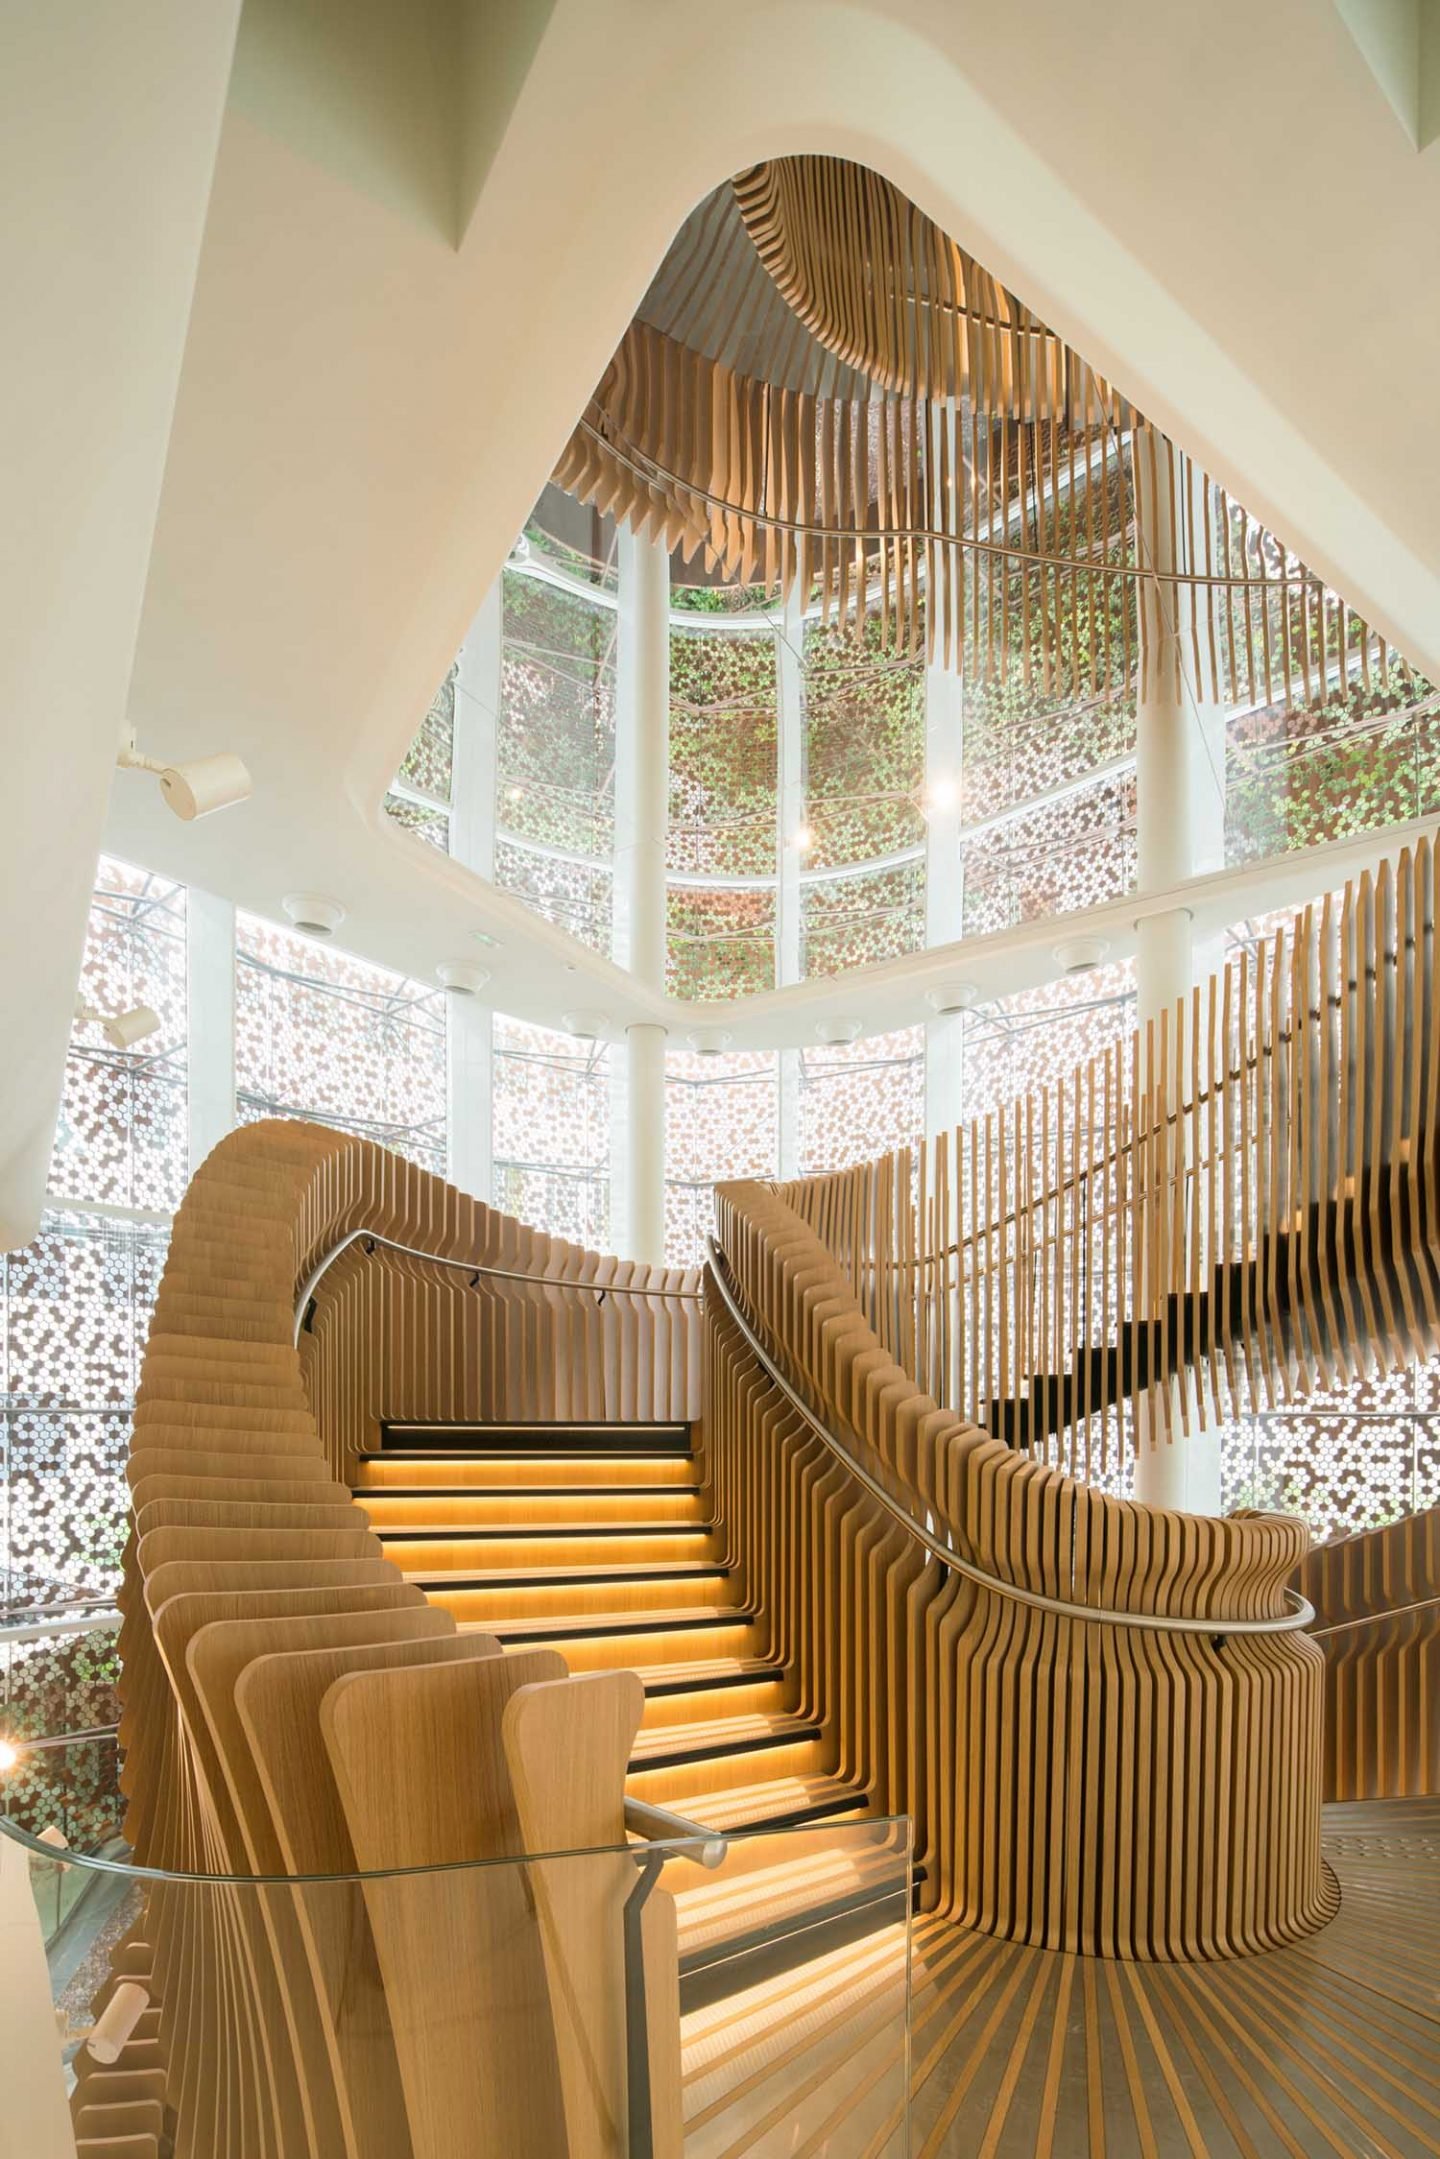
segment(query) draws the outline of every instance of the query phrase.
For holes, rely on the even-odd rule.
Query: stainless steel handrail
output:
[[[1315,1633],[1317,1639],[1361,1627],[1375,1625],[1384,1621],[1406,1617],[1414,1613],[1435,1608],[1440,1602],[1440,1593],[1412,1600],[1407,1603],[1333,1622],[1317,1627]]]
[[[537,1286],[590,1292],[601,1298],[612,1295],[698,1300],[703,1292],[699,1290],[580,1280],[568,1277],[543,1275],[493,1266],[474,1260],[414,1248],[371,1229],[359,1228],[346,1234],[311,1271],[299,1293],[295,1308],[293,1341],[298,1346],[315,1290],[332,1265],[354,1244],[364,1242],[410,1257],[490,1279],[529,1283]]]
[[[727,1855],[728,1841],[724,1835],[666,1809],[633,1797],[624,1800],[624,1821],[627,1831],[648,1843],[700,1842],[700,1851],[693,1856],[704,1869],[713,1870],[721,1865]]]
[[[1285,1633],[1307,1627],[1315,1618],[1313,1606],[1295,1590],[1284,1591],[1292,1607],[1285,1615],[1265,1619],[1243,1620],[1133,1612],[1075,1604],[1024,1588],[992,1574],[966,1558],[902,1503],[817,1415],[776,1364],[742,1308],[728,1277],[723,1253],[713,1238],[706,1241],[711,1277],[729,1313],[766,1374],[823,1444],[940,1564],[1000,1596],[1070,1620],[1135,1628],[1147,1631],[1246,1636]]]

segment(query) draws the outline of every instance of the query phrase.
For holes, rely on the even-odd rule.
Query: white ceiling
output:
[[[683,1027],[688,1018],[382,820],[383,789],[655,266],[687,210],[716,182],[762,155],[809,148],[879,166],[1164,425],[1421,664],[1440,673],[1440,431],[1433,414],[1433,354],[1440,349],[1440,152],[1415,153],[1331,0],[1089,0],[953,6],[953,0],[553,0],[426,0],[250,0],[219,146],[134,661],[128,708],[145,744],[172,756],[235,748],[255,773],[253,803],[193,828],[174,822],[142,779],[116,780],[105,838],[113,850],[270,912],[295,887],[334,892],[355,948],[417,975],[469,951],[476,926],[498,934],[495,999],[509,1011],[551,1020],[576,1003]],[[0,1171],[0,1229],[25,1235],[44,1103],[54,1106],[96,817],[55,820],[42,769],[13,794],[12,815],[50,817],[49,846],[71,866],[62,907],[37,922],[16,863],[0,861],[10,924],[28,914],[28,997],[0,982],[0,1018],[27,1077],[7,1098],[29,1140]],[[115,392],[115,342],[101,317],[53,399],[39,369],[23,385],[49,455],[76,407],[95,411],[86,457],[154,457]],[[18,612],[34,682],[72,666],[86,617],[135,576],[140,521],[63,619]],[[101,787],[129,663],[118,635],[86,674],[92,726],[66,739],[78,786]],[[132,98],[164,68],[162,0],[125,12],[134,51],[115,94]],[[149,235],[105,204],[92,237],[113,265],[144,259]],[[57,227],[50,241],[72,289],[83,283],[92,236]],[[173,162],[152,180],[198,216],[206,178]],[[148,143],[115,125],[104,148],[132,189]],[[855,1008],[856,989],[790,992],[806,1032],[826,996]],[[158,409],[167,377],[163,324],[146,354]],[[47,508],[59,524],[83,514],[83,486]],[[219,0],[191,0],[222,51]],[[34,697],[6,708],[17,737],[33,724]],[[41,151],[61,164],[81,153],[69,140]],[[38,964],[55,994],[32,994]]]

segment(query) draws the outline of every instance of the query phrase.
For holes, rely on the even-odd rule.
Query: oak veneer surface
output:
[[[1016,2002],[1026,2038],[981,2148],[1000,2150],[1006,2111],[1030,2091],[1050,1972],[1077,1963],[1091,2150],[1119,2057],[1141,2150],[1154,2143],[1128,1988],[1166,2093],[1186,2085],[1139,2005],[1243,1959],[1275,1971],[1335,1912],[1335,1884],[1320,1862],[1321,1657],[1301,1638],[1151,1633],[1037,1611],[940,1569],[776,1391],[713,1290],[702,1315],[683,1280],[618,1274],[617,1266],[518,1230],[365,1143],[297,1126],[262,1125],[232,1136],[198,1175],[178,1220],[135,1414],[136,1523],[122,1596],[128,1828],[140,1857],[204,1871],[265,1850],[298,1865],[301,1824],[321,1825],[338,1853],[341,1810],[318,1734],[329,1677],[400,1657],[420,1674],[488,1649],[560,1651],[581,1672],[631,1671],[640,1728],[604,1749],[612,1813],[626,1762],[631,1789],[727,1827],[895,1810],[917,1822],[935,2013],[945,2016],[950,1965],[998,1984],[982,2016],[986,2061]],[[1260,1131],[1288,1132],[1257,1155],[1264,1238],[1221,1332],[1178,1321],[1167,1356],[1251,1354],[1302,1386],[1364,1341],[1398,1355],[1428,1337],[1434,1168],[1433,862],[1423,858],[1300,941],[1255,1011],[1256,1082],[1244,1057],[1219,1144],[1203,1087],[1167,1094],[1165,1073],[1195,1075],[1204,1029],[1176,1035],[1144,1100],[1179,1106],[1127,1126],[1139,1151],[1131,1215],[1196,1311],[1195,1236],[1165,1193],[1187,1163],[1243,1167]],[[723,1187],[718,1215],[727,1272],[770,1353],[830,1426],[991,1575],[1082,1606],[1234,1621],[1276,1616],[1306,1540],[1285,1517],[1205,1522],[1111,1500],[934,1402],[905,1366],[936,1338],[924,1298],[875,1297],[877,1282],[919,1282],[900,1166],[882,1177],[785,1190]],[[373,2121],[398,2148],[412,2123],[394,2080],[356,2109],[367,2080],[336,2027],[335,1962],[303,1912],[248,1918],[229,1894],[198,1913],[157,1892],[133,1953],[156,2004],[135,2047],[162,2049],[176,2154],[202,2159],[322,2159],[359,2153]],[[1336,979],[1334,954],[1373,957],[1339,999],[1333,1058],[1365,1147],[1350,1157],[1314,1116],[1330,1049],[1303,1065],[1278,1017]],[[355,1227],[453,1256],[529,1259],[548,1279],[508,1294],[459,1272],[353,1244],[316,1294],[299,1356],[289,1340],[289,1301],[320,1253]],[[844,1997],[871,2023],[835,2060],[871,2062],[846,2115],[853,2132],[887,2099],[876,1988],[837,1968],[805,1976],[815,2008]],[[618,2135],[615,2032],[592,1970],[577,2044],[599,2073],[601,2143]],[[1338,1176],[1336,1232],[1277,1256],[1278,1222],[1328,1165]],[[402,1578],[430,1599],[435,1648],[384,1644],[415,1608],[334,1601]],[[676,1892],[677,1939],[724,1945],[734,1903],[691,1883]],[[547,1983],[553,2004],[587,1962],[541,1883]],[[1365,1628],[1396,1626],[1394,1564],[1363,1570]],[[782,1858],[750,1887],[774,1909],[792,1908],[806,1867]],[[296,1724],[260,1708],[263,1686],[306,1674]],[[978,2062],[938,2107],[942,2138],[989,2074]],[[722,2076],[695,2116],[696,2136],[737,2098]],[[443,1733],[424,1723],[417,1779],[445,1761]],[[204,1594],[256,1601],[204,1621]],[[1071,2073],[1055,2039],[1040,2090]],[[529,1803],[535,1822],[561,1819],[538,1783]],[[271,1599],[311,1592],[319,1608],[281,1611]],[[867,1944],[875,1985],[886,1970],[884,1939]],[[1015,1210],[1002,1181],[986,1203]]]
[[[594,1345],[611,1343],[623,1402],[669,1409],[690,1384],[699,1313],[672,1294],[686,1279],[598,1259],[499,1219],[366,1143],[296,1125],[265,1125],[231,1137],[198,1173],[178,1217],[138,1393],[130,1477],[135,1509],[122,1590],[122,1748],[128,1836],[142,1863],[200,1874],[350,1872],[356,1861],[319,1725],[328,1690],[347,1675],[403,1684],[500,1660],[497,1641],[456,1622],[395,1568],[334,1470],[350,1463],[321,1442],[310,1401],[324,1364],[324,1323],[344,1302],[344,1273],[312,1306],[308,1382],[290,1332],[294,1296],[318,1257],[357,1226],[546,1277],[517,1287],[520,1343],[549,1370],[581,1373]],[[74,2111],[88,2159],[117,2144],[118,2078],[161,2078],[165,2159],[409,2159],[415,2124],[394,2051],[396,2002],[384,1987],[358,1886],[297,1882],[293,1888],[152,1886],[137,1924],[116,1946],[97,2010],[120,1975],[144,1987],[150,2002],[116,2068],[79,2056]],[[408,1770],[420,1790],[462,1791],[467,1773],[449,1734],[430,1726]],[[542,2035],[558,2008],[594,2017],[569,1963],[546,1952],[530,2025]],[[452,1324],[480,1307],[467,1271],[444,1285]],[[511,1684],[564,1669],[548,1652],[507,1659]],[[597,1292],[638,1291],[619,1329]],[[437,1284],[422,1266],[403,1275],[433,1305]],[[566,1767],[554,1758],[529,1770],[537,1790]],[[625,2100],[598,2092],[620,2122]]]

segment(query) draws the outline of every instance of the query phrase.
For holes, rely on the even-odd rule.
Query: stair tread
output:
[[[404,1580],[423,1586],[430,1584],[444,1590],[542,1587],[564,1583],[604,1583],[628,1580],[698,1579],[727,1576],[730,1569],[720,1562],[683,1562],[658,1566],[652,1562],[614,1563],[597,1562],[593,1564],[550,1566],[528,1569],[505,1568],[468,1574],[460,1570],[408,1570],[403,1573]]]
[[[659,1760],[710,1756],[730,1750],[753,1750],[767,1745],[820,1736],[820,1727],[796,1712],[753,1712],[729,1718],[723,1716],[679,1725],[657,1726],[639,1731],[630,1760],[631,1769],[655,1766]]]
[[[603,1538],[607,1539],[676,1537],[693,1539],[714,1535],[711,1523],[659,1522],[590,1523],[582,1522],[473,1524],[468,1522],[428,1524],[376,1524],[373,1531],[384,1543],[414,1539],[439,1539],[459,1544],[472,1541],[477,1543],[568,1538]]]
[[[848,1812],[860,1817],[867,1813],[864,1795],[834,1775],[816,1773],[727,1787],[689,1797],[678,1796],[666,1799],[665,1806],[711,1829],[737,1831],[745,1827],[777,1823],[799,1818]]]
[[[367,1494],[376,1499],[412,1501],[428,1501],[452,1499],[552,1501],[568,1489],[563,1485],[453,1485],[425,1484],[410,1486],[366,1483],[363,1479],[355,1488],[357,1497]],[[577,1488],[587,1498],[699,1498],[700,1486],[676,1483],[647,1486],[626,1483],[612,1486],[588,1485]]]
[[[645,1666],[627,1665],[621,1668],[635,1670],[650,1695],[692,1692],[711,1686],[722,1694],[733,1686],[770,1680],[780,1683],[786,1676],[783,1670],[759,1658],[739,1657]]]
[[[668,1611],[607,1614],[574,1614],[486,1618],[472,1623],[460,1623],[471,1631],[491,1633],[502,1639],[515,1634],[527,1639],[545,1637],[601,1638],[731,1625],[747,1627],[753,1624],[753,1614],[739,1607],[696,1607]]]

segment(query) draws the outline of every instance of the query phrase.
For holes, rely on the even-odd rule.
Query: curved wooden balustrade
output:
[[[1192,1518],[1134,1505],[1069,1476],[1062,1434],[1092,1417],[1096,1318],[1115,1327],[1109,1408],[1145,1393],[1157,1433],[1190,1414],[1176,1377],[1197,1364],[1212,1406],[1241,1375],[1280,1394],[1429,1343],[1436,1287],[1435,860],[1429,851],[1306,920],[1301,935],[1131,1058],[1067,1086],[1035,1121],[993,1125],[953,1192],[927,1156],[781,1190],[737,1183],[717,1194],[725,1282],[627,1267],[523,1230],[362,1140],[275,1122],[232,1134],[197,1175],[177,1220],[136,1406],[122,1640],[127,1833],[141,1862],[205,1873],[315,1874],[618,1840],[622,1782],[725,1828],[867,1810],[912,1815],[930,1911],[998,1942],[1152,1963],[1226,1959],[1305,1940],[1336,1908],[1318,1837],[1321,1795],[1434,1790],[1434,1521],[1305,1557],[1305,1527],[1289,1517]],[[618,2151],[626,2090],[617,1978],[573,1914],[619,1893],[608,1877],[575,1894],[557,1874],[508,1915],[478,1885],[423,1915],[371,1883],[327,1909],[320,1891],[218,1889],[200,1906],[158,1885],[111,1965],[150,2000],[119,2076],[158,2078],[178,2159],[439,2159],[482,2101],[502,2108],[506,2150]],[[518,1929],[536,2000],[523,2067],[453,2037],[496,2018],[496,1957],[466,1951]],[[541,1458],[552,1422],[670,1433],[611,1490],[588,1464]],[[532,1427],[521,1491],[477,1451],[440,1460],[394,1443],[394,1426],[514,1429]],[[1021,1380],[1046,1413],[1003,1437],[966,1412],[978,1369]],[[657,2153],[681,2137],[673,2000],[651,2023]],[[656,1984],[676,1989],[676,1909],[664,1893],[645,1907]],[[1331,1655],[1283,1625],[1297,1567]],[[82,2060],[76,2118],[104,2119],[106,2069]],[[701,1918],[723,1948],[748,1891],[743,1881]],[[801,1912],[806,1865],[767,1884],[772,1908]],[[522,1538],[560,1570],[516,1594]],[[700,1413],[697,1485],[677,1433]],[[920,1379],[965,1377],[949,1408]],[[1104,1147],[1088,1114],[1098,1101],[1117,1118]],[[1078,1352],[1066,1393],[1053,1346]]]
[[[913,1814],[930,1903],[975,1928],[1043,1946],[1136,1958],[1180,1959],[1245,1954],[1305,1935],[1335,1908],[1319,1855],[1321,1656],[1303,1636],[1158,1633],[1042,1612],[938,1568],[920,1543],[806,1432],[716,1297],[707,1338],[705,1450],[718,1510],[776,1638],[800,1667],[804,1695],[832,1731],[843,1774],[865,1787],[879,1808]],[[1290,1517],[1218,1521],[1159,1512],[1115,1499],[1023,1458],[928,1399],[877,1340],[833,1257],[781,1197],[756,1184],[719,1189],[719,1241],[743,1304],[777,1363],[822,1416],[854,1436],[895,1484],[988,1574],[1063,1602],[1125,1612],[1264,1621],[1286,1613],[1285,1582],[1305,1551],[1305,1527]]]
[[[346,1245],[307,1297],[300,1345],[307,1388],[328,1460],[338,1475],[348,1475],[356,1456],[374,1451],[386,1420],[463,1425],[514,1422],[687,1422],[700,1415],[700,1324],[698,1271],[654,1269],[586,1252],[466,1201],[483,1233],[459,1231],[463,1269],[366,1239]],[[424,1228],[408,1227],[401,1243],[441,1252]]]
[[[1440,1795],[1440,1510],[1434,1509],[1379,1529],[1343,1539],[1310,1553],[1298,1578],[1317,1609],[1316,1634],[1326,1654],[1325,1797],[1337,1801]]]
[[[1222,974],[1155,1023],[1047,1087],[921,1147],[782,1189],[836,1257],[880,1340],[940,1403],[1041,1459],[1090,1478],[1112,1472],[1128,1448],[1254,1407],[1280,1408],[1313,1391],[1415,1361],[1440,1339],[1440,1002],[1437,987],[1440,857],[1428,841],[1229,961]]]
[[[388,1560],[341,1475],[394,1398],[449,1416],[480,1401],[513,1417],[651,1403],[685,1415],[699,1358],[695,1279],[628,1268],[521,1229],[370,1143],[310,1126],[264,1122],[231,1135],[198,1172],[177,1217],[139,1386],[129,1473],[135,1511],[121,1595],[126,1832],[140,1864],[207,1875],[321,1876],[621,1843],[624,1767],[641,1717],[642,1689],[626,1672],[567,1677],[563,1659],[543,1646],[503,1655],[492,1635],[461,1630]],[[121,2086],[158,2075],[175,2159],[447,2159],[482,2128],[489,2149],[535,2155],[624,2150],[627,2091],[618,1912],[637,1870],[603,1854],[551,1883],[507,1868],[270,1890],[155,1884],[141,1919],[116,1949],[101,2004],[123,1980],[142,1987],[149,2005],[116,2064],[81,2054],[75,2108],[85,2159],[109,2159],[112,2142],[92,2130]],[[679,2072],[672,1899],[652,1894],[641,1923],[656,2012],[649,2020],[654,2152],[679,2151]],[[470,1263],[466,1272],[351,1246],[315,1288],[302,1350],[295,1343],[294,1302],[319,1261],[357,1228]],[[486,1265],[545,1276],[543,1282],[501,1282]]]

